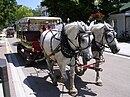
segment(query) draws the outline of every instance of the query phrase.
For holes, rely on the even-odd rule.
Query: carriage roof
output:
[[[60,20],[61,22],[61,18],[59,17],[27,17],[23,18],[15,22],[15,24],[24,24],[33,23],[37,23],[49,21],[53,22],[54,21]]]

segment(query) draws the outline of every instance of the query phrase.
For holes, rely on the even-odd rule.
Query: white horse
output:
[[[92,33],[88,30],[88,26],[83,22],[73,22],[63,26],[62,32],[58,32],[57,30],[48,30],[43,32],[40,38],[40,42],[41,46],[43,49],[44,55],[45,55],[48,66],[53,83],[57,83],[56,77],[54,75],[53,66],[56,62],[58,65],[62,76],[61,81],[63,82],[67,80],[68,78],[68,77],[65,69],[67,64],[68,65],[70,66],[70,72],[69,76],[70,80],[70,87],[69,91],[72,95],[72,93],[77,93],[77,89],[75,87],[74,81],[75,71],[75,67],[76,59],[79,54],[82,54],[88,62],[92,57],[91,46],[91,44],[93,37]]]
[[[101,61],[103,57],[103,52],[105,47],[109,47],[112,53],[114,54],[118,53],[120,49],[119,50],[118,44],[118,40],[117,42],[116,35],[117,33],[114,31],[113,26],[112,26],[109,24],[105,22],[103,23],[99,23],[95,24],[95,21],[92,21],[90,24],[89,29],[90,27],[90,32],[91,30],[94,36],[94,39],[92,43],[92,49],[93,57],[96,61],[96,63],[95,67],[97,67],[97,69],[100,65]],[[102,85],[102,81],[99,74],[99,71],[96,71],[96,81],[97,85]]]

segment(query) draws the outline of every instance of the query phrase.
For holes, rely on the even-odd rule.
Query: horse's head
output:
[[[111,50],[111,52],[115,54],[116,53],[118,53],[120,49],[119,50],[118,43],[118,42],[116,38],[116,34],[117,34],[111,25],[105,22],[103,23],[99,23],[92,26],[91,27],[90,29],[94,34],[95,41],[98,45],[106,47],[104,46],[107,45],[108,45]]]
[[[71,47],[72,48],[77,51],[81,53],[79,54],[81,54],[87,59],[85,60],[90,60],[92,57],[91,47],[91,43],[93,38],[93,36],[90,30],[88,30],[88,26],[83,22],[74,22],[72,23],[71,23],[65,26],[65,32],[68,37],[69,41],[69,43]]]
[[[119,50],[120,50],[118,46],[118,42],[116,38],[117,34],[111,25],[107,24],[109,23],[104,22],[105,28],[104,29],[105,33],[104,31],[105,37],[105,39],[107,44],[110,48],[112,52],[113,54],[114,52],[114,54],[119,52]]]

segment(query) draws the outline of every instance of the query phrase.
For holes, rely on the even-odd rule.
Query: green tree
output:
[[[68,18],[73,21],[77,20],[81,20],[86,22],[90,15],[96,11],[97,11],[97,7],[94,5],[94,1],[96,0],[43,0],[45,1],[41,2],[41,6],[47,6],[48,8],[47,12],[48,11],[51,17],[52,16],[57,16],[61,17],[64,21]],[[117,10],[121,7],[120,3],[125,3],[129,1],[130,1],[130,0],[98,0],[100,4],[98,6],[99,10],[104,14],[105,14],[106,17],[111,13],[115,11],[119,11]]]
[[[15,21],[15,14],[14,14],[16,10],[17,6],[16,8],[17,5],[16,0],[0,0],[0,29],[4,29],[2,28],[10,25],[13,24],[11,23]]]
[[[34,16],[41,16],[42,15],[41,8],[40,6],[36,6],[38,7],[31,11],[33,12]]]
[[[51,17],[52,16],[57,16],[61,17],[65,22],[67,19],[68,18],[70,18],[71,21],[80,20],[87,21],[87,19],[92,11],[93,11],[94,6],[93,4],[93,0],[88,0],[90,1],[86,0],[45,0],[42,2],[41,3],[42,6],[46,6],[48,7],[48,11]]]
[[[32,8],[31,10],[30,8],[26,6],[22,6],[20,7],[16,10],[15,17],[16,15],[16,20],[18,20],[22,18],[27,17],[33,16]]]

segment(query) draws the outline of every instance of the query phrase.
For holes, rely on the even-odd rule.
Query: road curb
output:
[[[23,72],[21,67],[15,67],[13,63],[15,59],[16,64],[20,64],[19,63],[14,54],[13,55],[13,51],[9,43],[8,44],[8,40],[7,39],[6,48],[7,52],[7,56],[6,56],[8,60],[8,66],[9,64],[8,69],[10,71],[10,75],[12,78],[10,82],[10,84],[12,84],[14,90],[10,92],[16,93],[14,94],[10,93],[15,96],[12,97],[16,96],[14,97],[36,97],[31,89],[24,84],[23,82],[25,78],[25,76]],[[27,80],[26,83],[28,83]],[[11,87],[10,88],[11,90]]]
[[[1,82],[0,83],[2,84],[3,92],[4,97],[10,97],[10,93],[9,84],[9,76],[7,62],[5,56],[6,49],[6,45],[2,45],[0,48],[1,49],[0,56],[1,54],[0,59],[0,76]],[[1,93],[2,93],[2,92],[1,91]],[[0,97],[1,97],[1,96],[0,95]]]

